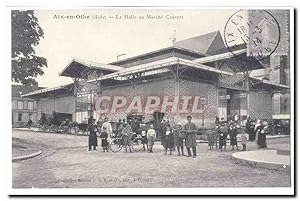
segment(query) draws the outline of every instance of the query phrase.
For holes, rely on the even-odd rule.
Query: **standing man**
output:
[[[109,144],[111,141],[111,137],[113,132],[112,129],[111,123],[109,122],[107,117],[105,117],[104,122],[102,125],[101,130],[106,130],[106,131],[108,135],[108,137],[107,140]]]
[[[196,136],[197,128],[195,124],[193,123],[192,122],[192,118],[190,115],[186,117],[188,122],[184,125],[184,131],[186,134],[186,146],[188,154],[188,157],[191,157],[191,152],[190,148],[192,148],[193,154],[193,158],[196,158],[196,145],[197,147]]]

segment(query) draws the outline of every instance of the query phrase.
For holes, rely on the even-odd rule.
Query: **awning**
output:
[[[157,61],[149,63],[139,65],[127,68],[123,70],[100,77],[96,79],[90,80],[87,82],[92,82],[110,79],[114,79],[115,78],[128,76],[133,74],[146,72],[164,69],[168,67],[173,66],[178,64],[194,68],[196,69],[203,70],[215,73],[228,75],[232,75],[233,74],[222,70],[221,70],[208,66],[194,62],[189,60],[183,59],[176,57],[169,57],[171,58],[164,59]]]
[[[96,71],[102,72],[105,74],[107,74],[122,70],[124,69],[123,67],[101,63],[89,61],[87,61],[80,59],[73,59],[62,71],[59,75],[62,76],[70,77],[74,78],[87,79],[87,76],[89,72]]]
[[[39,97],[48,97],[50,94],[55,95],[66,94],[64,95],[71,94],[72,94],[72,92],[71,90],[74,84],[72,83],[68,84],[55,87],[42,89],[41,90],[37,90],[23,95],[20,97],[32,97],[30,98]]]
[[[286,120],[290,119],[290,114],[275,114],[277,115],[272,115],[272,119],[285,120]]]

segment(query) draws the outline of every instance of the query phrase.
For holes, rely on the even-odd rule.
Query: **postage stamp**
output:
[[[12,149],[9,163],[12,171],[10,195],[34,194],[109,195],[221,195],[225,194],[240,195],[294,195],[294,189],[294,46],[290,41],[294,36],[294,11],[290,8],[224,8],[124,7],[99,7],[70,9],[12,8],[7,8],[10,24],[11,58],[8,58],[11,69],[11,116],[7,124],[12,128],[9,137]]]

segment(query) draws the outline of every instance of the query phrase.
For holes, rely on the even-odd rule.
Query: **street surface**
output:
[[[43,153],[35,158],[12,163],[13,173],[12,177],[13,188],[90,188],[113,187],[286,187],[290,186],[291,181],[290,174],[286,172],[243,166],[235,163],[231,158],[231,147],[227,144],[227,151],[209,150],[207,144],[202,143],[197,145],[197,158],[195,159],[182,156],[177,156],[177,152],[173,152],[173,155],[169,155],[165,156],[162,146],[158,141],[154,147],[154,153],[142,152],[130,153],[126,153],[124,149],[117,153],[103,153],[100,146],[97,151],[88,152],[86,147],[88,140],[88,136],[76,136],[70,135],[13,130],[13,137],[19,138],[25,140],[33,145],[42,149]],[[273,148],[281,147],[289,144],[290,138],[268,139],[268,147]],[[257,149],[255,142],[248,142],[247,146],[248,150],[253,150]]]

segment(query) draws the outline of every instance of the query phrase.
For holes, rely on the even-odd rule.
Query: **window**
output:
[[[33,102],[32,101],[28,101],[28,110],[33,110]]]
[[[18,109],[22,110],[24,105],[23,106],[23,101],[18,101]]]
[[[17,109],[17,100],[13,100],[12,103],[12,109]]]
[[[22,113],[19,113],[18,116],[18,121],[22,121]]]

